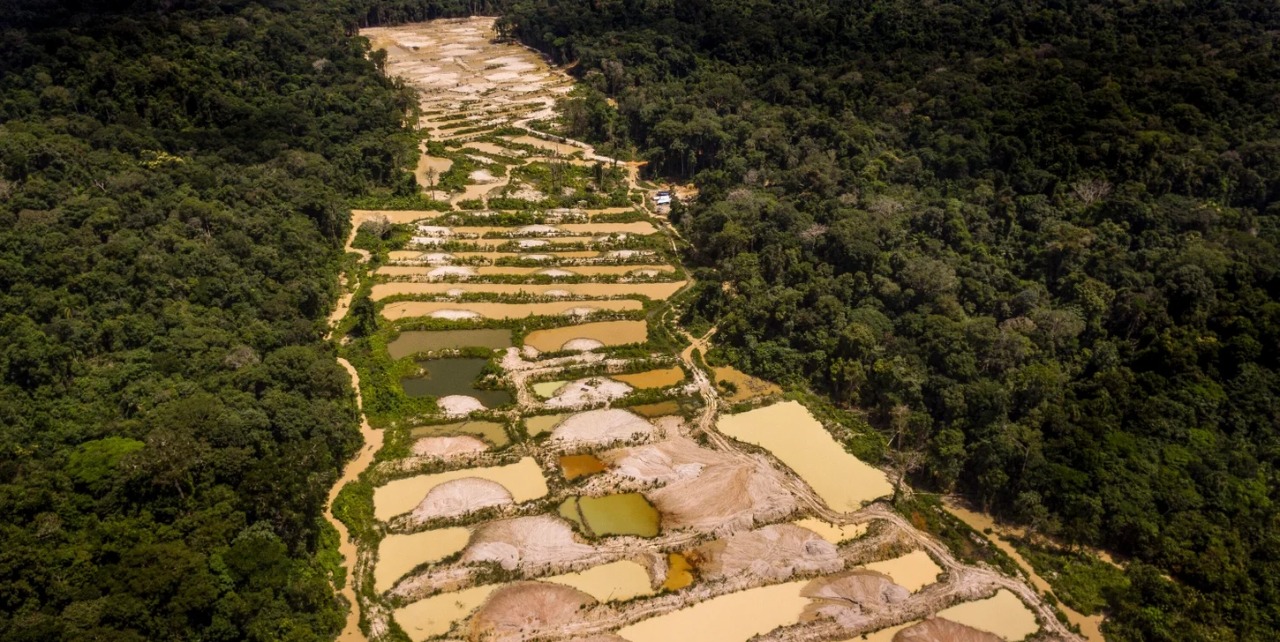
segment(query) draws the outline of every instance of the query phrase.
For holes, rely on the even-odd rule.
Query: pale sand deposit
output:
[[[569,563],[592,552],[594,548],[579,541],[570,523],[552,515],[539,515],[492,522],[481,526],[476,532],[461,559],[466,563],[495,562],[509,571],[520,567],[533,568]]]
[[[413,455],[447,459],[459,455],[479,453],[488,449],[488,445],[477,437],[465,436],[450,436],[430,437],[418,440],[414,442],[412,449]]]
[[[795,401],[788,401],[738,414],[721,416],[716,428],[728,436],[766,449],[798,474],[831,509],[842,512],[858,510],[866,503],[892,493],[892,487],[883,472],[861,461],[843,449],[803,405]]]
[[[546,406],[552,408],[571,408],[580,406],[607,402],[621,398],[632,392],[633,388],[627,384],[607,378],[598,377],[572,381],[557,389],[554,396],[546,401]]]
[[[709,580],[724,579],[744,576],[757,577],[774,582],[786,580],[797,574],[830,573],[841,570],[845,565],[835,546],[811,531],[788,524],[777,524],[751,531],[741,532],[704,545],[697,550],[703,562],[699,567],[700,575]]]
[[[386,521],[393,517],[413,510],[427,495],[435,487],[450,481],[469,477],[489,480],[500,484],[508,490],[515,502],[520,503],[545,496],[548,491],[542,470],[532,457],[525,457],[516,463],[504,466],[457,470],[396,480],[374,490],[375,519]]]
[[[1016,642],[1034,633],[1040,628],[1033,612],[1029,609],[1010,591],[1001,588],[992,598],[960,604],[938,612],[935,616],[993,633],[1009,641]]]
[[[399,578],[419,565],[438,561],[463,550],[471,536],[468,528],[455,527],[427,531],[405,535],[393,534],[385,536],[379,545],[378,560],[374,570],[375,582],[375,590],[380,593],[389,590]]]
[[[563,420],[552,432],[552,440],[567,442],[601,444],[647,437],[653,433],[654,427],[646,420],[623,409],[602,409],[575,414]]]

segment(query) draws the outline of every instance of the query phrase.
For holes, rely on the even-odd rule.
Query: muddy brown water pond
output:
[[[667,556],[668,566],[668,574],[662,585],[663,590],[676,591],[691,585],[695,578],[692,565],[684,554],[670,552]]]
[[[488,390],[475,388],[475,384],[488,360],[479,358],[446,358],[419,361],[419,366],[427,371],[426,376],[405,378],[400,381],[406,395],[412,398],[431,396],[438,398],[453,395],[461,395],[473,397],[489,408],[493,408],[509,404],[514,400],[507,390]]]
[[[595,456],[590,454],[580,454],[576,455],[560,455],[559,462],[564,478],[569,481],[604,471],[606,467],[605,463]]]
[[[942,570],[926,552],[918,550],[896,558],[865,564],[865,568],[888,575],[897,584],[906,588],[913,593],[928,585],[935,583]]]
[[[652,418],[680,414],[681,410],[680,404],[675,401],[666,401],[657,403],[640,405],[629,407],[628,409],[646,418]]]
[[[432,489],[440,485],[457,479],[476,478],[495,482],[507,488],[516,504],[547,496],[548,490],[542,470],[532,457],[524,457],[519,462],[502,466],[455,470],[394,480],[374,490],[374,506],[375,518],[382,521],[413,510]]]
[[[831,509],[841,512],[853,511],[878,498],[890,494],[893,490],[884,472],[865,463],[846,451],[803,405],[795,401],[788,401],[742,413],[722,416],[717,423],[717,429],[730,437],[764,448],[797,473]]]
[[[656,300],[665,300],[685,286],[685,281],[650,283],[595,283],[535,284],[419,282],[400,282],[378,283],[373,286],[371,298],[376,301],[398,295],[445,295],[453,291],[463,293],[488,293],[505,296],[521,295],[546,296],[548,292],[557,294],[566,292],[568,296],[598,298],[619,296],[636,295]]]
[[[551,415],[542,415],[526,417],[525,422],[526,429],[530,437],[536,437],[545,434],[550,434],[556,426],[569,416],[568,414],[555,414]],[[564,382],[560,382],[562,386]]]
[[[481,347],[495,349],[500,349],[512,346],[511,330],[502,329],[477,329],[475,330],[428,331],[409,331],[403,332],[387,346],[391,359],[398,359],[418,353],[445,350],[453,350],[469,347]]]
[[[501,447],[510,443],[510,439],[503,425],[495,422],[481,421],[464,421],[449,424],[422,426],[416,427],[410,430],[410,437],[415,440],[428,437],[461,435],[471,435],[479,437],[496,447]]]
[[[666,388],[677,384],[684,380],[685,374],[681,368],[673,366],[669,368],[652,370],[632,374],[610,375],[612,379],[628,384],[638,389],[655,388]]]
[[[391,588],[397,580],[416,567],[421,564],[438,561],[463,550],[469,541],[470,533],[469,529],[462,527],[452,527],[404,535],[394,534],[385,536],[379,546],[378,560],[374,570],[375,582],[375,590],[381,593]]]
[[[575,523],[587,533],[596,537],[612,535],[633,535],[643,537],[653,537],[658,534],[660,517],[658,512],[641,493],[627,493],[600,497],[569,497],[559,507],[559,515]]]
[[[713,598],[682,609],[642,621],[618,630],[617,635],[630,642],[668,642],[672,640],[696,640],[700,642],[741,642],[779,627],[796,623],[809,600],[801,595],[801,590],[810,580],[801,580],[780,584],[756,588]]]
[[[612,321],[580,324],[547,330],[540,330],[527,334],[524,344],[543,352],[558,351],[564,349],[567,344],[577,339],[584,339],[597,342],[604,346],[612,346],[641,343],[647,340],[647,325],[645,321]]]
[[[988,631],[1013,642],[1022,640],[1039,630],[1039,625],[1033,612],[1017,597],[1011,592],[1002,588],[992,598],[963,603],[938,612],[936,616],[975,628]]]
[[[621,560],[578,572],[549,577],[539,581],[566,585],[586,593],[601,602],[622,601],[638,597],[650,595],[654,593],[647,569],[639,563],[628,560]]]

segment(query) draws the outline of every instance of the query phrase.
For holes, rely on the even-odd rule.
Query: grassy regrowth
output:
[[[317,559],[329,576],[330,580],[336,589],[345,588],[347,580],[347,571],[341,554],[339,550],[340,542],[340,534],[327,520],[321,519],[318,524],[318,532],[319,542],[317,548]]]
[[[1128,583],[1123,570],[1083,552],[1073,552],[1046,546],[1019,541],[1015,544],[1019,552],[1032,565],[1036,572],[1052,585],[1054,592],[1063,603],[1075,610],[1087,615],[1098,613],[1108,604],[1104,596],[1110,592],[1127,587]]]

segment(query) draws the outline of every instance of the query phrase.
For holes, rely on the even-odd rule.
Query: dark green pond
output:
[[[492,408],[508,404],[513,401],[511,394],[505,390],[481,390],[474,387],[487,360],[479,358],[446,358],[420,361],[418,365],[426,370],[427,376],[401,379],[401,384],[407,396],[412,397],[432,396],[437,398],[452,395],[462,395],[474,397],[487,407]]]

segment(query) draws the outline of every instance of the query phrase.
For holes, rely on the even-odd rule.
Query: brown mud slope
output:
[[[1002,638],[994,634],[941,618],[931,618],[899,632],[893,637],[893,642],[1004,642]]]
[[[523,640],[547,634],[553,635],[564,625],[575,620],[581,610],[596,604],[596,600],[585,593],[563,585],[538,582],[522,582],[506,586],[494,592],[471,620],[467,638],[474,641],[487,641]]]

